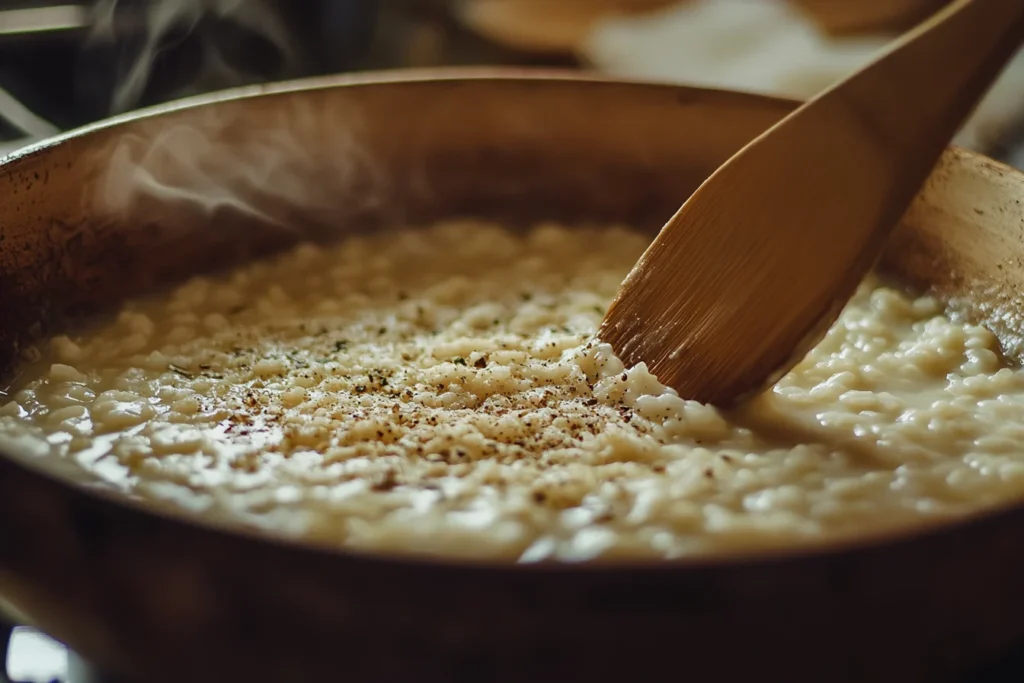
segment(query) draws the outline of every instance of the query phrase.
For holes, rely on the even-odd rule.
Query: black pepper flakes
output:
[[[386,470],[371,486],[371,490],[378,492],[385,492],[393,490],[399,483],[396,473],[392,470]]]
[[[169,364],[169,369],[176,374],[187,379],[194,379],[194,375],[186,369],[180,367],[173,364]]]

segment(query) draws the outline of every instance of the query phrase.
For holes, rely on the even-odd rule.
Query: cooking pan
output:
[[[1024,637],[1024,508],[1013,505],[948,525],[809,550],[643,564],[515,565],[363,554],[302,545],[183,511],[157,510],[116,489],[34,457],[29,447],[4,442],[0,459],[0,602],[102,667],[144,681],[632,681],[684,675],[692,680],[830,681],[942,681]],[[741,94],[547,72],[458,70],[321,79],[206,96],[112,120],[45,142],[0,164],[0,365],[10,378],[33,338],[63,328],[68,320],[196,272],[224,267],[304,239],[324,240],[385,225],[475,215],[521,224],[539,220],[621,222],[654,232],[718,164],[793,108],[793,102]],[[989,323],[1013,358],[1019,357],[1024,270],[1024,176],[986,158],[951,148],[894,236],[880,268],[912,287],[932,290],[964,316]]]

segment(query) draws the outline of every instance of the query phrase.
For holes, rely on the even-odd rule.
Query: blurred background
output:
[[[461,64],[520,64],[592,69],[631,77],[677,81],[805,98],[864,63],[891,38],[940,7],[946,0],[93,0],[58,2],[0,0],[0,153],[17,147],[29,140],[125,111],[196,93],[238,85],[357,70]],[[1024,118],[1024,59],[1017,60],[957,142],[1015,162]]]
[[[805,98],[861,66],[894,37],[943,5],[947,0],[88,0],[57,2],[0,0],[0,155],[29,142],[118,113],[198,93],[254,83],[361,70],[450,65],[532,65],[594,70],[627,77],[686,83]],[[1024,56],[1018,55],[956,142],[1024,168]],[[30,629],[18,628],[8,654],[4,629],[0,629],[0,682],[5,660],[11,679],[21,681],[106,681],[57,643]],[[1024,681],[1023,650],[968,681]]]

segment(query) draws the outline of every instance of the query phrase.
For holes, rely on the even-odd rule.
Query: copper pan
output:
[[[661,680],[669,670],[693,680],[826,681],[940,681],[1024,636],[1024,508],[1010,507],[927,532],[893,535],[818,551],[627,566],[503,566],[367,556],[303,546],[239,531],[183,513],[156,512],[104,486],[81,483],[11,447],[0,460],[0,600],[100,665],[144,681],[610,681]],[[626,83],[576,75],[517,71],[437,71],[324,79],[220,94],[123,117],[39,145],[0,164],[0,354],[9,375],[21,347],[36,335],[60,328],[66,314],[108,308],[118,300],[198,270],[220,267],[303,238],[323,239],[388,223],[475,214],[521,223],[542,219],[624,221],[653,232],[718,164],[794,107],[793,102],[685,87]],[[930,288],[997,331],[1016,355],[1017,320],[1006,312],[1024,311],[1024,176],[978,155],[950,149],[893,240],[882,266],[912,286]],[[159,160],[164,188],[193,191],[127,194],[132,177],[118,161],[125,152]],[[170,154],[196,161],[202,172],[168,162]],[[218,203],[196,204],[194,193],[217,191]],[[225,161],[244,161],[248,175]],[[192,148],[198,130],[207,146]]]

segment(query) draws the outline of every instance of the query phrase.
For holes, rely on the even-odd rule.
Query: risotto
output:
[[[327,248],[308,245],[220,276],[197,277],[159,298],[128,303],[114,318],[39,348],[0,411],[0,448],[31,450],[149,502],[316,543],[389,553],[421,553],[526,562],[664,558],[822,542],[942,521],[1021,496],[1024,486],[1024,372],[1006,366],[992,333],[945,317],[939,303],[866,281],[822,343],[770,391],[735,415],[677,397],[641,365],[627,369],[594,334],[621,281],[646,246],[648,239],[623,229],[540,226],[524,233],[468,221],[352,238]]]

